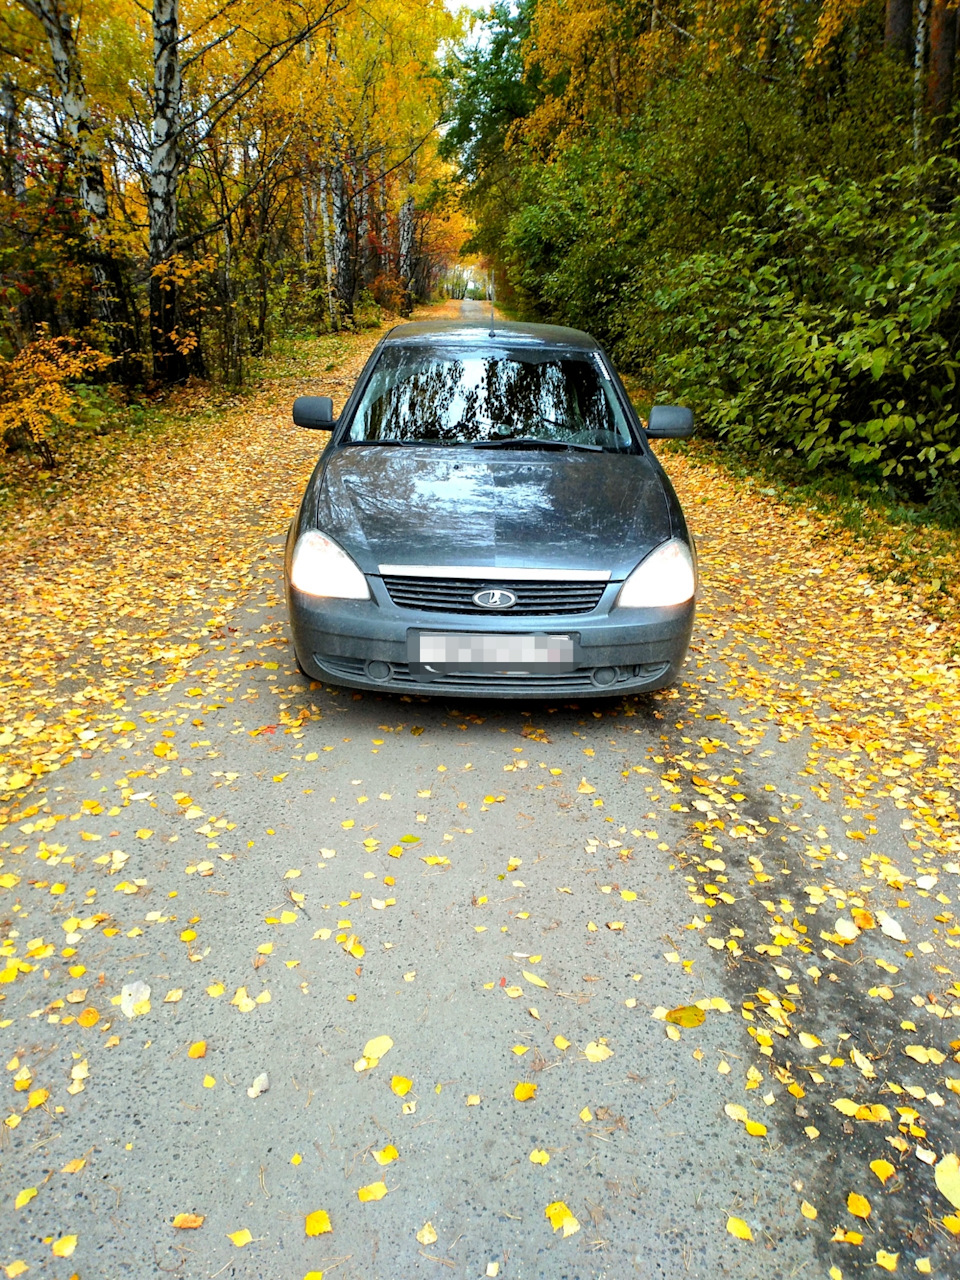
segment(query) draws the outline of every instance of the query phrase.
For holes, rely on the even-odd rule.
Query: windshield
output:
[[[506,349],[473,352],[414,349],[397,344],[384,348],[352,421],[347,440],[354,442],[453,445],[577,448],[628,451],[633,449],[630,431],[610,383],[593,357]]]

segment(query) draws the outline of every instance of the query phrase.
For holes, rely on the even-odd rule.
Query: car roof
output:
[[[480,349],[487,347],[519,346],[543,349],[578,350],[592,352],[600,350],[599,343],[584,331],[561,326],[502,321],[498,319],[492,323],[465,323],[461,321],[434,321],[405,323],[390,330],[383,340],[383,344],[399,344],[415,346],[462,344]]]

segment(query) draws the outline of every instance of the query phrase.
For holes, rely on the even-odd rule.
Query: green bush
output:
[[[643,272],[621,299],[618,318],[620,359],[643,374],[662,399],[679,399],[697,409],[705,428],[740,448],[801,456],[810,468],[849,468],[856,474],[882,478],[915,497],[928,497],[960,472],[960,396],[956,388],[960,329],[960,206],[943,193],[956,189],[957,163],[943,158],[887,175],[868,184],[816,176],[780,191],[767,184],[759,214],[735,216],[714,248],[662,268],[658,280]]]

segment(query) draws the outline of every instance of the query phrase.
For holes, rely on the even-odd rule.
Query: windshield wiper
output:
[[[403,447],[417,444],[422,442],[414,440],[405,440],[385,438],[383,439],[374,439],[346,440],[341,443],[348,445],[363,445],[392,446]]]
[[[508,437],[503,439],[479,441],[472,442],[472,447],[477,448],[497,449],[508,448],[525,448],[551,450],[568,450],[598,452],[603,452],[603,446],[577,443],[531,437]]]

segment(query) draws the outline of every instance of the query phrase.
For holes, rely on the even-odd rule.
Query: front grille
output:
[[[424,611],[464,614],[504,614],[512,616],[533,615],[548,616],[586,614],[597,607],[607,583],[592,581],[515,581],[422,577],[384,576],[383,581],[392,602],[398,606]],[[472,597],[483,589],[507,589],[516,596],[516,603],[508,608],[488,608],[475,604]]]

